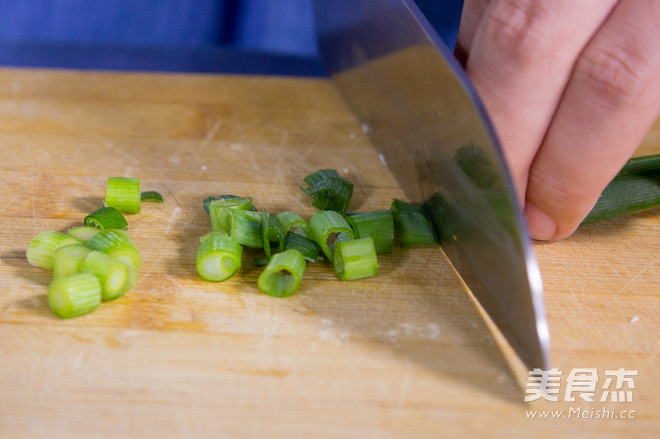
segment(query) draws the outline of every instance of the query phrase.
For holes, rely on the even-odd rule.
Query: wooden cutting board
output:
[[[506,437],[658,437],[660,430],[659,317],[660,313],[660,210],[587,226],[566,241],[534,245],[544,280],[552,347],[552,366],[562,371],[559,401],[522,402],[529,377],[499,335],[490,325],[438,248],[401,250],[380,257],[380,275],[367,281],[339,282],[328,265],[310,265],[298,294],[284,300],[261,294],[255,285],[259,272],[247,258],[239,275],[221,284],[202,282],[194,270],[198,238],[211,228],[201,203],[206,196],[223,193],[253,196],[255,205],[273,212],[292,209],[309,218],[314,209],[299,188],[302,177],[320,168],[335,168],[356,184],[352,210],[382,209],[402,193],[331,84],[323,79],[151,74],[115,74],[4,69],[0,75],[0,438],[190,437],[351,438]],[[102,305],[93,315],[59,321],[47,308],[46,289],[51,273],[28,265],[24,254],[31,237],[44,230],[66,230],[102,204],[107,176],[140,176],[143,189],[162,192],[164,204],[144,204],[141,214],[128,216],[130,234],[142,253],[144,264],[135,288],[122,299]],[[637,371],[631,402],[600,401],[608,370]],[[567,391],[567,379],[576,367],[599,373],[594,403]],[[656,124],[637,154],[660,153],[660,124]],[[529,419],[529,410],[563,410],[564,419]]]

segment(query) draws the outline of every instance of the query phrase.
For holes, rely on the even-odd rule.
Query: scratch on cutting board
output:
[[[218,130],[222,124],[222,120],[217,120],[211,127],[206,134],[204,138],[200,143],[197,150],[197,154],[199,154],[208,144],[213,138],[215,134]]]
[[[628,281],[627,286],[632,288],[632,284],[641,276],[646,273],[646,272],[649,268],[650,267],[656,263],[660,257],[660,253],[650,261],[644,265],[644,267],[633,277]]]

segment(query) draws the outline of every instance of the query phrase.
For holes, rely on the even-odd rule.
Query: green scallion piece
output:
[[[95,235],[102,229],[98,227],[88,226],[77,226],[70,228],[67,232],[68,234],[78,239],[82,242],[85,243]]]
[[[253,211],[252,200],[250,197],[242,198],[231,196],[231,198],[222,199],[220,198],[210,202],[208,205],[212,229],[214,231],[220,231],[229,233],[230,225],[230,212],[234,210]]]
[[[74,237],[60,232],[52,231],[46,231],[38,234],[32,239],[28,246],[26,253],[27,260],[31,265],[52,270],[54,266],[54,254],[57,249],[70,245],[78,245],[83,242]]]
[[[388,210],[380,210],[376,211],[363,213],[351,213],[346,215],[346,220],[352,227],[357,239],[372,236],[377,253],[388,253],[392,252],[394,237],[394,226],[392,213]]]
[[[155,191],[145,191],[140,194],[140,198],[141,202],[144,201],[152,202],[163,203],[163,198],[161,194],[159,192]]]
[[[124,295],[132,286],[132,278],[128,266],[122,262],[102,252],[93,250],[85,257],[80,266],[80,272],[93,274],[97,277],[101,286],[101,293],[102,301],[112,301]]]
[[[300,188],[313,199],[312,204],[317,208],[323,210],[331,210],[339,212],[346,211],[353,193],[353,184],[339,175],[334,169],[324,169],[315,172],[305,177],[304,182],[308,184],[309,188]]]
[[[270,259],[271,258],[263,257],[261,258],[255,258],[253,261],[254,265],[257,266],[266,266],[268,263]]]
[[[240,198],[239,196],[228,194],[224,194],[226,195],[214,196],[210,196],[204,199],[203,202],[204,208],[206,212],[210,214],[209,206],[211,202],[216,201],[225,201],[229,199],[233,199]]]
[[[53,278],[57,279],[70,276],[79,272],[80,267],[82,262],[91,251],[89,248],[81,244],[76,245],[72,245],[59,248],[54,252]]]
[[[274,297],[287,297],[294,293],[298,288],[302,279],[306,266],[305,258],[298,250],[290,249],[273,255],[260,275],[258,279],[258,286],[260,290]]]
[[[132,267],[137,271],[141,266],[141,257],[139,251],[132,242],[127,233],[121,230],[102,230],[89,240],[86,244],[90,249],[102,252],[114,258],[119,260]]]
[[[128,225],[128,224],[124,216],[115,207],[105,206],[86,216],[83,221],[84,226],[95,227],[101,229],[117,229],[126,230]]]
[[[267,257],[270,257],[272,253],[284,250],[284,237],[281,223],[276,216],[272,215],[265,210],[261,212],[261,225],[260,232],[264,251]]]
[[[307,238],[312,239],[311,231],[310,231],[308,223],[298,214],[294,212],[289,211],[285,211],[276,215],[280,222],[282,226],[283,234],[286,236],[289,232],[297,234],[303,236]]]
[[[302,253],[306,261],[312,262],[316,262],[319,258],[320,247],[318,245],[315,241],[299,234],[292,232],[287,232],[284,242],[284,250],[295,249]]]
[[[236,239],[243,246],[254,248],[262,248],[264,246],[261,235],[261,214],[257,212],[235,209],[229,209],[229,235]]]
[[[236,239],[221,232],[212,232],[203,237],[197,253],[197,260],[196,265],[198,274],[205,280],[217,282],[226,280],[232,276],[240,269],[242,260],[242,248],[240,244]]]
[[[615,217],[639,212],[656,207],[660,205],[660,154],[631,158],[617,175],[608,185],[602,193],[593,209],[582,222],[583,225]]]
[[[421,208],[398,199],[394,199],[391,207],[396,235],[402,246],[408,248],[430,246],[437,245],[437,240],[431,223],[423,213]]]
[[[329,261],[333,262],[333,255],[336,243],[340,241],[346,241],[355,238],[354,233],[350,226],[342,215],[335,211],[326,210],[315,213],[310,220],[309,225],[315,241],[319,246]]]
[[[105,200],[106,206],[113,207],[121,212],[128,213],[139,213],[141,199],[140,194],[140,182],[139,178],[121,177],[108,177]]]
[[[70,318],[87,314],[95,310],[101,302],[102,295],[101,290],[101,286],[97,277],[89,273],[80,273],[52,281],[48,288],[48,302],[51,309],[58,318]]]
[[[378,263],[376,251],[372,237],[357,239],[337,243],[334,258],[334,265],[337,276],[341,280],[353,280],[376,276],[378,269]]]
[[[459,166],[468,177],[481,189],[488,189],[494,186],[497,181],[498,173],[494,165],[486,155],[485,151],[481,147],[474,145],[470,145],[458,149],[455,155],[455,159]]]

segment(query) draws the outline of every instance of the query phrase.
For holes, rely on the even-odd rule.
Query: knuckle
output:
[[[488,12],[486,19],[487,23],[484,29],[486,38],[492,43],[494,52],[516,67],[530,65],[542,59],[552,56],[556,49],[552,29],[552,24],[555,18],[548,7],[542,2],[531,0],[501,0],[494,3]]]
[[[586,50],[578,62],[575,72],[582,80],[581,86],[589,99],[594,99],[605,108],[614,110],[636,104],[649,90],[655,79],[650,65],[635,50],[615,43],[600,46]]]

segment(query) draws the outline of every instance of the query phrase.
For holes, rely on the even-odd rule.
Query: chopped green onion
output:
[[[372,237],[357,239],[337,243],[334,258],[334,265],[337,276],[341,280],[353,280],[376,276],[378,269],[378,263],[376,251]]]
[[[74,237],[60,232],[52,231],[41,232],[32,239],[28,246],[26,253],[27,260],[31,265],[52,270],[54,265],[54,254],[57,249],[70,245],[74,245],[81,244],[81,241]]]
[[[282,225],[283,234],[286,236],[289,232],[297,234],[303,236],[307,238],[312,239],[311,231],[310,231],[308,223],[298,214],[294,212],[289,211],[285,211],[276,215]]]
[[[241,245],[253,248],[263,248],[263,243],[260,231],[261,231],[261,215],[257,212],[234,209],[229,209],[229,235],[236,239]]]
[[[260,232],[264,251],[267,257],[270,257],[273,252],[273,244],[275,244],[276,251],[282,251],[284,247],[284,238],[281,224],[277,217],[264,210],[261,213],[261,225]]]
[[[284,246],[284,250],[293,249],[301,252],[306,260],[310,262],[316,262],[319,258],[320,246],[313,240],[293,232],[288,232],[285,237]]]
[[[324,169],[315,172],[305,177],[304,182],[308,184],[309,188],[300,188],[313,199],[312,204],[317,208],[323,210],[331,210],[339,212],[344,212],[347,208],[353,193],[353,184],[339,175],[334,169]]]
[[[121,212],[128,213],[140,213],[140,182],[139,178],[121,177],[108,177],[105,200],[106,206],[114,207]]]
[[[436,239],[439,242],[447,242],[451,237],[448,226],[447,214],[448,210],[448,204],[442,194],[436,192],[423,204],[422,211],[426,219],[428,219],[435,233],[433,242],[429,239],[428,244],[422,238],[422,245],[433,245]],[[498,215],[505,212],[499,204],[496,197],[491,197],[491,194],[501,193],[504,194],[504,192],[498,188],[492,188],[482,192],[488,203],[497,209]],[[504,216],[500,219],[504,222]],[[505,193],[505,197],[508,198]]]
[[[138,249],[135,247],[127,233],[120,230],[103,230],[90,239],[86,244],[90,249],[99,251],[119,260],[132,267],[137,270],[141,267],[141,258]]]
[[[95,227],[102,229],[119,229],[126,230],[128,225],[126,219],[115,207],[105,206],[88,215],[84,219],[84,226]]]
[[[258,286],[260,290],[274,297],[287,297],[294,293],[298,288],[306,267],[306,263],[302,253],[294,249],[290,249],[273,255],[260,275],[258,279]]]
[[[235,210],[252,211],[252,200],[250,197],[242,198],[235,197],[235,198],[218,199],[213,201],[208,205],[210,218],[213,231],[221,231],[229,233],[230,225],[230,211]]]
[[[57,249],[54,254],[53,278],[57,279],[69,276],[78,273],[82,262],[91,250],[87,247],[81,244],[62,247]]]
[[[204,279],[210,281],[223,281],[234,275],[241,267],[242,248],[239,242],[234,238],[223,233],[215,232],[211,232],[202,239],[197,254],[197,260],[196,265],[198,274]]]
[[[158,192],[154,191],[148,191],[140,193],[140,197],[141,201],[148,201],[160,203],[163,203],[163,199],[162,195]]]
[[[335,244],[340,241],[345,241],[350,239],[354,239],[354,233],[350,226],[341,214],[335,211],[326,210],[328,211],[320,211],[314,214],[310,220],[309,225],[314,239],[330,262],[333,262],[333,256]]]
[[[85,243],[100,231],[101,229],[97,227],[89,226],[77,226],[69,229],[67,233],[72,236],[78,239],[82,242]]]
[[[459,166],[470,179],[481,189],[488,189],[494,186],[497,181],[498,176],[497,171],[493,164],[486,155],[483,149],[475,145],[470,145],[458,149],[455,155],[455,159]]]
[[[266,266],[270,259],[271,258],[263,257],[261,258],[255,258],[253,261],[254,265],[257,266]]]
[[[402,245],[407,248],[437,245],[437,240],[430,222],[423,213],[421,208],[394,198],[391,208],[397,237]]]
[[[70,276],[54,280],[48,287],[48,302],[50,307],[57,317],[62,318],[70,318],[87,314],[95,310],[101,302],[101,287],[97,277],[89,273],[80,273]]]
[[[214,196],[210,196],[203,200],[203,203],[205,211],[210,214],[209,205],[214,201],[225,201],[229,199],[233,199],[240,198],[239,196],[227,194],[226,195]]]
[[[615,217],[634,213],[660,206],[660,154],[631,158],[604,190],[593,209],[582,222],[583,225]]]
[[[93,250],[85,257],[80,266],[80,272],[93,274],[97,277],[101,286],[101,291],[102,301],[109,301],[117,299],[126,293],[132,286],[132,278],[129,271],[129,267],[122,262],[106,254],[99,251]]]
[[[388,210],[379,210],[377,211],[362,213],[351,213],[346,215],[346,220],[352,227],[355,233],[356,238],[363,238],[371,236],[373,238],[375,247],[377,253],[389,253],[392,251],[394,236],[394,226],[392,213]]]

